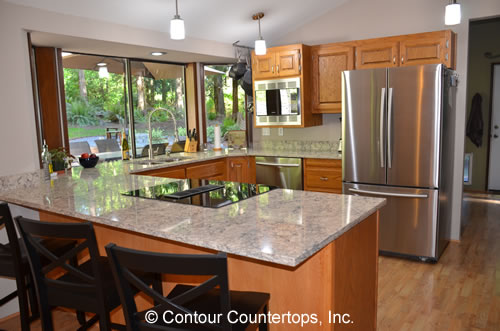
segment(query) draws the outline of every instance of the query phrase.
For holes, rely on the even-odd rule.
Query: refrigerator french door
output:
[[[440,238],[439,219],[439,197],[443,96],[443,65],[422,65],[406,67],[346,71],[342,72],[343,92],[343,190],[345,194],[385,197],[388,203],[380,211],[379,244],[380,252],[418,257],[422,259],[437,259],[445,244]]]

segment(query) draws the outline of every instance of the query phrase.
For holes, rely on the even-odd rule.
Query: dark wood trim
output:
[[[38,151],[38,157],[40,170],[43,167],[41,158],[42,144],[41,139],[42,135],[40,127],[41,125],[39,109],[37,87],[36,74],[34,52],[31,37],[31,33],[29,32],[27,33],[28,49],[29,57],[32,88],[33,97],[33,101],[35,121],[36,135]]]
[[[490,77],[490,92],[489,113],[487,141],[487,148],[486,169],[485,188],[485,192],[489,192],[488,184],[489,178],[489,171],[490,151],[491,133],[492,135],[491,130],[493,111],[493,95],[494,73],[494,68],[496,65],[500,65],[500,62],[496,62],[491,64]]]
[[[59,86],[58,93],[59,91],[59,101],[60,109],[59,107],[62,129],[62,136],[65,148],[68,152],[70,151],[69,140],[68,128],[66,106],[65,92],[64,79],[64,71],[62,59],[62,49],[58,48],[56,51],[56,68],[57,72],[56,73]]]
[[[201,106],[201,128],[200,132],[202,132],[203,136],[203,140],[206,144],[207,142],[207,129],[206,110],[205,89],[205,69],[204,71],[205,64],[201,63],[202,70],[200,70],[200,74],[199,79],[200,79],[202,83],[200,84]]]
[[[197,67],[196,63],[189,63],[185,68],[185,86],[186,108],[186,119],[187,129],[191,130],[195,128],[198,133],[200,133],[200,126],[198,112],[198,90],[197,85],[198,82]]]
[[[47,47],[34,47],[36,66],[36,73],[38,85],[38,93],[40,109],[43,137],[46,141],[49,149],[52,149],[64,146],[64,142],[63,131],[61,127],[61,103],[58,78],[58,71],[56,58],[57,53],[55,48]]]

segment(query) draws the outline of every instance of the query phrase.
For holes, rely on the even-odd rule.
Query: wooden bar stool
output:
[[[252,324],[248,322],[231,323],[228,317],[229,312],[234,310],[239,315],[250,315],[267,314],[268,305],[270,297],[269,293],[229,291],[226,254],[222,253],[214,255],[192,255],[155,253],[135,250],[119,247],[114,244],[107,244],[106,250],[118,288],[127,325],[127,330],[131,331],[146,330],[249,330],[267,330],[267,320]],[[184,285],[178,285],[165,297],[163,293],[149,287],[138,275],[136,271],[166,275],[173,275],[212,276],[198,286]],[[169,310],[168,318],[172,319],[177,314],[188,315],[192,317],[196,314],[200,315],[221,316],[217,319],[192,321],[187,318],[184,322],[163,323],[163,313]],[[143,311],[138,311],[133,294],[133,288],[138,288],[142,293],[154,300],[158,304]],[[232,320],[237,319],[237,314],[233,313]],[[156,323],[147,323],[155,320],[157,317]]]

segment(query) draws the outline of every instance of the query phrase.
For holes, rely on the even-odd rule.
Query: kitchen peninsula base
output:
[[[299,324],[291,323],[269,324],[270,330],[293,330],[297,329],[322,330],[376,330],[378,263],[378,222],[379,212],[378,210],[297,266],[291,267],[228,254],[229,285],[231,290],[258,291],[271,293],[270,309],[271,314],[309,314],[308,317],[302,316],[303,320],[310,317],[309,324],[305,324],[303,329]],[[105,254],[104,246],[112,242],[125,247],[150,251],[172,253],[214,253],[215,251],[100,224],[94,223],[98,243],[101,254]],[[40,219],[48,221],[82,221],[79,219],[40,210]],[[113,320],[124,322],[120,311],[113,311]],[[174,286],[175,279],[169,278],[170,283],[164,282],[166,292]],[[317,315],[317,324],[311,324],[313,314]],[[288,318],[297,321],[300,317]],[[339,319],[343,319],[344,323],[339,323]],[[282,320],[288,321],[286,315]],[[336,323],[328,322],[335,319]]]

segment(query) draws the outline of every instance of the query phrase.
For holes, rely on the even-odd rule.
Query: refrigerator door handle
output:
[[[388,147],[388,168],[392,168],[392,104],[393,88],[389,88],[388,95],[388,143],[387,141]]]
[[[350,188],[349,187],[349,191],[355,193],[362,193],[374,195],[385,196],[395,197],[416,198],[428,198],[428,194],[412,194],[396,193],[384,192],[380,192],[365,190]]]
[[[384,113],[385,105],[386,89],[382,87],[381,91],[381,95],[380,114],[380,134],[379,138],[380,158],[380,167],[383,168],[385,167],[384,143]]]

